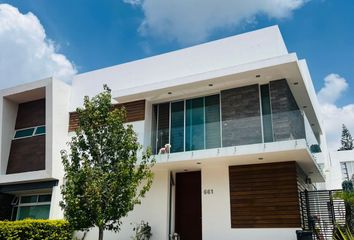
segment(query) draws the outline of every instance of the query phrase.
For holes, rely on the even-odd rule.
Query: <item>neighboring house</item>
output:
[[[119,234],[119,239],[130,239],[134,222],[147,221],[152,226],[153,238],[157,240],[168,239],[169,233],[179,233],[182,240],[281,239],[296,239],[295,231],[302,228],[299,201],[299,191],[314,189],[313,183],[325,182],[324,177],[316,161],[328,166],[328,154],[317,99],[305,60],[299,60],[294,52],[289,54],[277,26],[263,29],[176,51],[75,76],[71,86],[56,80],[49,79],[22,85],[1,91],[0,108],[1,133],[0,198],[3,218],[21,219],[26,217],[41,218],[62,218],[62,213],[58,204],[60,200],[60,186],[63,180],[60,152],[77,126],[76,107],[81,106],[85,95],[93,96],[99,93],[106,83],[112,90],[113,98],[127,109],[128,121],[134,128],[142,145],[153,149],[157,162],[154,168],[155,177],[152,187],[140,205],[126,218]],[[106,233],[105,239],[118,239],[114,233]],[[98,235],[93,231],[88,234],[87,239],[95,239]],[[162,153],[166,144],[171,144],[170,149]]]
[[[343,151],[336,151],[330,152],[330,165],[331,167],[327,170],[330,174],[326,182],[328,190],[329,189],[341,189],[342,187],[341,185],[344,180],[349,180],[354,179],[353,174],[354,176],[354,150],[345,150]]]

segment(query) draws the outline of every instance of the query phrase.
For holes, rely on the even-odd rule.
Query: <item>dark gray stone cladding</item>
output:
[[[274,140],[277,141],[297,139],[305,138],[304,120],[294,97],[285,78],[280,80],[272,81],[270,83],[270,93],[272,113],[272,117]]]
[[[221,98],[222,120],[223,120],[222,127],[222,141],[223,147],[234,146],[258,143],[262,143],[262,134],[260,112],[259,89],[259,85],[257,84],[243,87],[225,90],[221,92]]]

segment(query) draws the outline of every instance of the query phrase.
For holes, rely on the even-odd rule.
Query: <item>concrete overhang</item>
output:
[[[289,85],[300,109],[303,109],[312,127],[315,134],[322,134],[321,121],[317,112],[317,100],[316,95],[313,89],[312,82],[309,76],[306,65],[302,64],[294,53],[277,57],[217,70],[205,72],[176,79],[167,79],[164,81],[151,84],[142,85],[138,87],[117,90],[112,93],[113,98],[120,103],[138,100],[145,99],[153,103],[176,100],[195,96],[206,95],[220,92],[220,90],[254,84],[265,84],[272,80],[287,79]],[[306,68],[304,73],[304,67]]]
[[[11,174],[6,174],[0,175],[0,186],[8,184],[17,184],[22,183],[37,182],[44,181],[53,180],[54,178],[48,174],[46,170],[42,170],[38,171],[35,171],[19,173]]]
[[[58,184],[59,180],[55,179],[52,180],[40,181],[10,184],[4,184],[0,185],[0,193],[2,193],[15,194],[20,192],[25,193],[34,192],[37,194],[44,191],[45,192],[49,190],[51,193],[52,188],[59,185]]]
[[[47,78],[45,79],[39,80],[32,82],[26,83],[9,88],[1,90],[0,91],[0,97],[3,97],[13,102],[20,104],[20,103],[32,101],[47,97],[46,96],[46,87],[51,83],[52,79],[53,78]]]
[[[313,156],[308,149],[306,142],[303,138],[299,140],[294,140],[278,142],[246,145],[234,147],[228,147],[193,151],[167,154],[161,154],[155,156],[156,161],[155,170],[166,169],[177,171],[180,171],[200,169],[200,165],[224,164],[228,166],[231,165],[243,165],[281,162],[292,161],[296,161],[297,163],[308,177],[314,182],[323,182],[325,181],[324,177]]]

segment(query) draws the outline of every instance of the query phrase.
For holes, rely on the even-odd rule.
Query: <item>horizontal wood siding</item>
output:
[[[304,207],[301,203],[300,195],[301,193],[302,192],[306,190],[311,190],[310,188],[310,184],[307,183],[307,177],[308,177],[302,169],[298,166],[297,167],[297,183],[299,198],[299,202],[300,212],[303,212],[307,210],[301,208]],[[301,213],[301,218],[302,224],[304,227],[304,223],[305,219],[304,219],[302,214]]]
[[[32,101],[30,102],[22,103],[18,105],[18,109],[16,121],[15,129],[19,129],[37,126],[44,125],[45,125],[45,99],[41,99],[39,100]]]
[[[7,174],[18,173],[33,171],[44,170],[45,168],[45,135],[39,135],[41,136],[36,136],[25,138],[12,140],[11,148],[9,158],[7,169]]]
[[[309,188],[309,184],[305,181],[307,181],[307,176],[303,170],[298,166],[297,167],[297,179],[298,191],[299,193],[306,190],[312,190]]]
[[[126,107],[125,108],[127,112],[127,122],[131,122],[144,120],[145,118],[145,100],[141,100],[137,101],[120,104],[116,104],[115,103],[114,108]],[[69,122],[69,132],[75,131],[77,128],[79,123],[78,120],[78,115],[75,111],[70,113]]]
[[[283,162],[281,163],[274,163],[234,166],[229,166],[230,192],[231,214],[231,224],[232,228],[275,228],[300,227],[301,223],[299,205],[297,175],[297,167],[295,162]]]

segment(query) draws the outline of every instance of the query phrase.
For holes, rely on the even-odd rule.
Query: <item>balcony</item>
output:
[[[220,121],[220,112],[216,111],[210,114],[210,109],[190,113],[186,107],[186,111],[173,111],[177,109],[171,107],[170,116],[167,120],[171,123],[165,125],[167,128],[159,127],[157,122],[153,137],[153,141],[152,145],[154,149],[157,162],[161,165],[168,164],[183,168],[187,164],[200,164],[204,162],[211,162],[224,163],[236,165],[257,163],[291,161],[297,161],[301,168],[315,181],[323,181],[323,177],[316,161],[317,156],[322,154],[320,145],[304,112],[299,110],[275,113],[250,117],[235,119],[231,119]],[[170,144],[170,149],[164,149],[166,144]],[[164,106],[159,110],[165,111]],[[163,119],[158,117],[157,121]],[[196,115],[196,119],[192,118]]]

